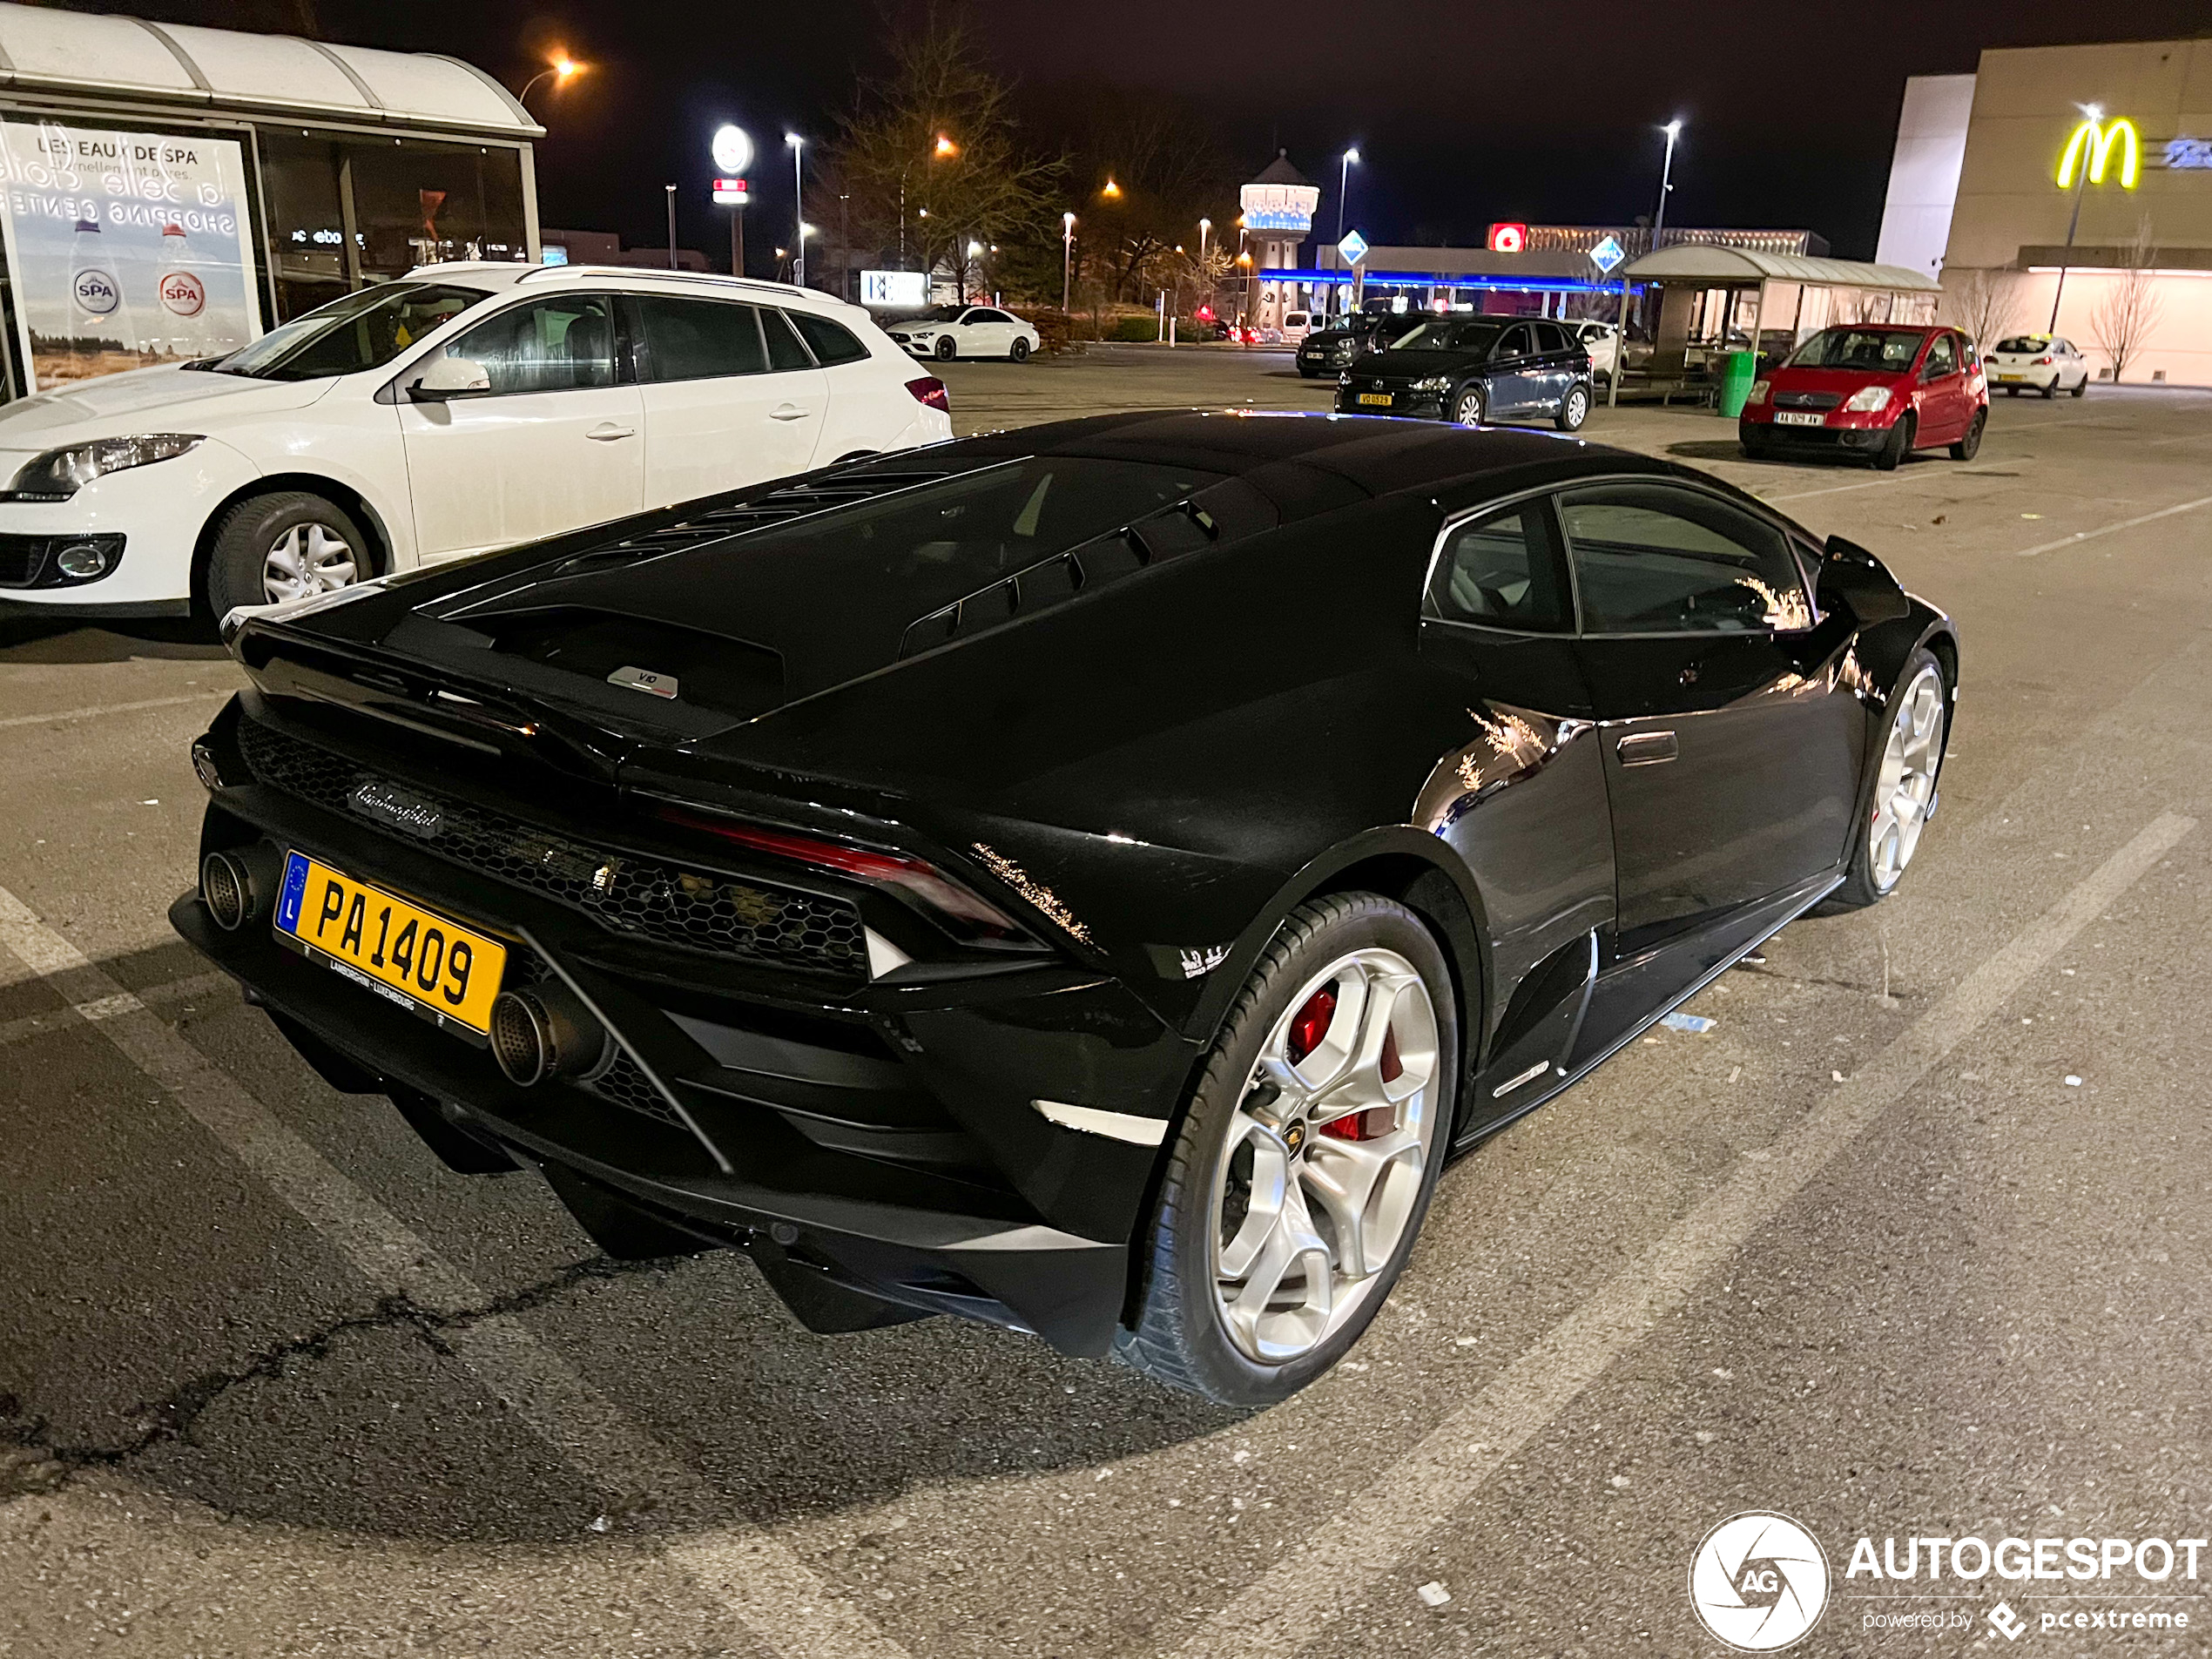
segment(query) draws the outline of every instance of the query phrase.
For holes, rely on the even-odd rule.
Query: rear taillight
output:
[[[831,872],[896,893],[923,907],[954,934],[969,943],[1029,947],[1035,943],[1019,925],[994,906],[923,860],[665,806],[655,809],[658,818],[766,855]]]
[[[2050,366],[2054,360],[2050,356],[2046,355],[2033,360],[2033,366]]]
[[[949,401],[948,389],[944,382],[934,376],[924,376],[906,383],[906,388],[916,401],[930,408],[949,413]]]

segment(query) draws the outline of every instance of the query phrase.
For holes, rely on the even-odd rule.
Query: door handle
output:
[[[808,418],[813,411],[791,404],[786,404],[772,411],[770,418],[779,421],[786,421]]]
[[[604,422],[585,434],[588,439],[597,442],[610,442],[635,436],[635,428],[615,425],[610,422]]]
[[[1651,765],[1674,761],[1679,753],[1677,737],[1671,730],[1634,733],[1622,738],[1616,746],[1621,763],[1624,766]]]

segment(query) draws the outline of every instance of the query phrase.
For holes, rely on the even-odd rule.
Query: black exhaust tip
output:
[[[491,1009],[489,1039],[494,1055],[502,1072],[518,1087],[534,1087],[550,1078],[582,1076],[597,1070],[612,1056],[613,1043],[609,1033],[574,995],[558,985],[547,984],[501,993]]]
[[[278,884],[278,860],[274,848],[264,844],[209,853],[203,861],[200,875],[200,895],[213,921],[225,930],[234,932],[266,912],[273,899]]]

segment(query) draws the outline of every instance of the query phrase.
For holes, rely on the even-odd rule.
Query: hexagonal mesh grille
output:
[[[679,869],[644,859],[597,850],[497,811],[442,798],[435,839],[417,841],[422,851],[503,882],[544,894],[586,914],[613,933],[643,936],[706,952],[860,978],[867,974],[864,931],[856,907],[843,900]],[[378,773],[347,759],[250,720],[240,721],[239,741],[258,780],[334,813],[354,813],[350,798],[363,782],[381,782]]]

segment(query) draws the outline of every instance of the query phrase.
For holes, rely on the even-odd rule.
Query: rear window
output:
[[[870,354],[867,347],[848,330],[831,319],[801,310],[784,314],[811,348],[816,360],[826,368],[864,360]]]
[[[644,317],[651,381],[665,382],[765,373],[767,364],[759,324],[751,306],[721,301],[644,295],[636,301]]]
[[[1997,353],[2026,354],[2033,354],[2043,350],[2049,342],[2028,336],[2013,336],[2000,341],[1994,349]]]

